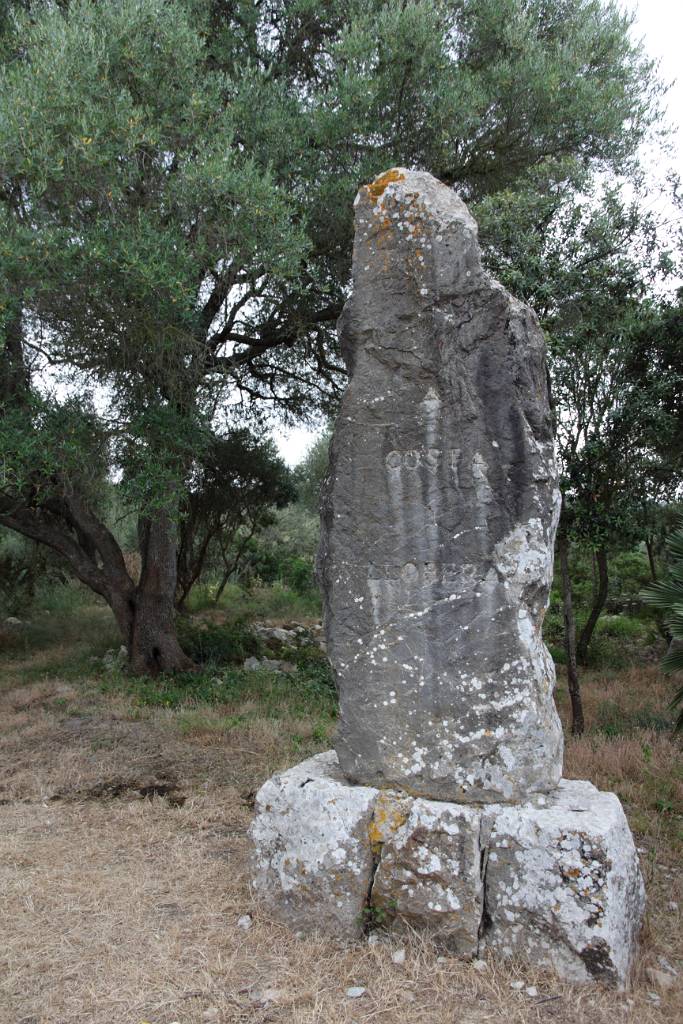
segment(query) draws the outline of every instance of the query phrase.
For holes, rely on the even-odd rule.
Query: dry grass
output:
[[[51,676],[21,687],[14,671],[0,698],[0,903],[4,924],[0,972],[0,1023],[9,1024],[203,1024],[207,1021],[286,1024],[478,1024],[485,1021],[609,1024],[624,1021],[653,1024],[683,1020],[683,942],[680,913],[668,909],[672,899],[683,907],[680,871],[682,808],[680,751],[667,733],[637,728],[625,735],[592,735],[567,742],[567,773],[619,791],[634,826],[648,884],[650,910],[638,974],[632,992],[620,995],[597,986],[570,987],[529,965],[490,963],[484,972],[453,959],[444,959],[420,936],[344,945],[330,940],[298,939],[270,922],[249,893],[247,830],[253,789],[275,768],[296,761],[325,742],[316,732],[315,717],[263,717],[254,701],[237,707],[160,710],[135,708],[127,698],[104,696]],[[584,686],[588,719],[595,722],[603,702],[618,699],[626,711],[664,708],[671,687],[651,669],[613,678],[591,677]],[[645,971],[662,955],[680,970],[675,989],[653,1004]],[[515,977],[539,989],[537,998],[509,988]],[[405,965],[394,965],[390,954],[399,944],[407,948]],[[359,1000],[346,999],[345,990],[355,984],[368,989]],[[246,912],[253,916],[253,926],[245,932],[236,922]]]

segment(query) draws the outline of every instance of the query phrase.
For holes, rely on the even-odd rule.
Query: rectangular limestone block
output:
[[[372,908],[397,926],[406,924],[428,931],[438,943],[458,955],[466,957],[476,956],[483,910],[482,855],[480,843],[481,810],[467,806],[415,798],[406,820],[393,833],[386,836],[381,848],[371,896]]]
[[[329,751],[312,758],[283,773],[275,775],[262,786],[256,797],[256,815],[250,831],[254,847],[254,890],[264,901],[271,916],[292,928],[350,937],[360,934],[373,871],[373,855],[369,831],[378,790],[348,784],[341,774],[335,752]]]
[[[615,794],[600,792],[589,782],[563,780],[555,792],[518,806],[487,808],[484,832],[490,832],[487,840],[488,854],[485,876],[485,944],[503,956],[519,955],[555,969],[564,979],[580,981],[601,980],[624,988],[628,981],[636,951],[644,906],[644,887],[633,839],[621,805]]]

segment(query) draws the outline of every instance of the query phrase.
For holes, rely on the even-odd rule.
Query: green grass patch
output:
[[[203,671],[160,676],[155,678],[129,676],[122,672],[113,671],[100,681],[100,687],[103,692],[124,691],[139,705],[148,707],[187,708],[209,705],[239,705],[252,701],[259,706],[259,716],[278,718],[288,715],[314,715],[333,720],[337,713],[337,701],[329,667],[318,662],[310,665],[301,665],[296,673],[287,674],[267,671],[252,671],[230,668],[217,672],[215,667]]]
[[[601,702],[598,706],[593,731],[597,732],[609,737],[632,736],[639,730],[652,730],[656,732],[669,732],[672,727],[672,717],[647,705],[634,711],[628,711],[619,706],[615,701],[607,700]]]
[[[228,621],[239,621],[246,622],[264,619],[277,619],[297,621],[320,618],[321,604],[319,593],[313,590],[304,593],[300,593],[286,586],[276,583],[271,586],[247,589],[235,584],[228,584],[217,604],[215,600],[216,586],[208,584],[194,587],[187,602],[188,611],[194,614],[206,610],[217,608],[229,616]]]
[[[83,610],[94,606],[105,607],[105,604],[88,589],[76,582],[59,583],[55,582],[39,589],[35,599],[31,615],[37,617],[46,612],[52,615],[65,618],[77,614]]]
[[[254,716],[249,714],[210,715],[203,709],[190,709],[179,712],[175,720],[175,725],[181,735],[191,735],[197,732],[214,732],[220,734],[237,730],[248,722]]]
[[[99,671],[101,667],[94,663],[109,649],[119,650],[121,639],[111,612],[104,605],[78,605],[66,611],[62,608],[55,612],[34,610],[31,619],[2,633],[0,640],[2,656],[8,677],[21,673],[21,684],[38,681],[49,676],[58,676],[66,680],[75,680]]]

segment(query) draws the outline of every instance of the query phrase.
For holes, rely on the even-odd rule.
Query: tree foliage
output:
[[[194,464],[181,505],[181,522],[178,551],[178,604],[182,607],[210,558],[218,566],[222,579],[218,595],[237,568],[248,544],[255,535],[274,522],[273,509],[282,508],[297,497],[291,472],[277,455],[274,444],[270,441],[260,441],[243,428],[229,433],[227,437],[215,437],[201,461]]]
[[[616,181],[597,180],[578,197],[562,188],[535,197],[515,192],[485,200],[482,206],[489,261],[510,288],[533,304],[546,331],[563,487],[563,531],[593,549],[599,578],[592,607],[578,635],[578,662],[586,663],[591,638],[608,593],[608,551],[649,538],[657,504],[674,498],[683,480],[683,438],[680,298],[666,298],[660,290],[680,273],[680,236],[644,195],[645,183],[636,178],[627,190]],[[673,181],[669,194],[674,213],[681,207]]]
[[[592,172],[627,172],[657,116],[659,86],[649,61],[628,37],[629,20],[609,0],[417,0],[413,2],[281,0],[76,0],[60,3],[28,1],[5,6],[0,73],[0,399],[2,403],[0,522],[56,549],[80,579],[111,603],[139,672],[185,666],[175,638],[176,539],[197,465],[208,465],[234,420],[248,416],[259,431],[273,407],[289,418],[332,408],[343,379],[333,328],[349,286],[353,198],[359,185],[395,163],[427,168],[457,189],[476,209],[497,260],[512,266],[515,234],[506,224],[522,217],[528,234],[541,211],[587,187]],[[106,471],[118,473],[121,491],[139,522],[142,576],[133,582],[98,506],[97,482]],[[550,255],[537,247],[539,281]]]
[[[319,515],[320,495],[322,485],[328,470],[331,430],[328,428],[310,445],[304,457],[297,466],[295,472],[295,479],[299,501],[303,504],[307,511],[315,515]]]

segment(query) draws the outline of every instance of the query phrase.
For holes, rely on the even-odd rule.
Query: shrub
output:
[[[181,618],[178,623],[178,639],[185,653],[198,664],[209,664],[217,666],[241,664],[246,658],[260,653],[260,641],[248,628],[243,619],[219,625],[204,622],[196,623]]]
[[[605,636],[615,638],[644,639],[649,638],[652,632],[648,625],[637,619],[622,615],[602,615],[598,621],[595,632],[597,636]]]
[[[293,652],[292,659],[297,666],[299,678],[307,681],[312,687],[317,688],[325,695],[333,695],[336,702],[336,689],[332,669],[325,653],[316,645],[306,645]]]

